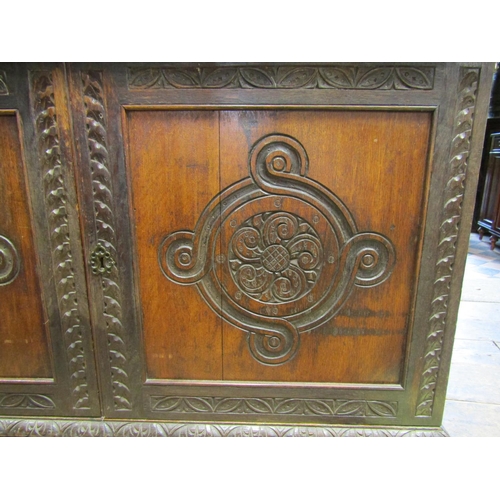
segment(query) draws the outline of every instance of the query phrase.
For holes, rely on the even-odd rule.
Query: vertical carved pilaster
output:
[[[115,226],[113,210],[113,198],[108,149],[106,114],[102,82],[102,73],[97,71],[90,71],[82,74],[83,95],[85,110],[87,141],[92,183],[92,187],[97,241],[110,255],[113,263],[117,260]],[[112,265],[107,273],[100,275],[103,293],[103,305],[106,327],[110,372],[114,406],[115,410],[127,410],[131,409],[129,384],[127,370],[127,355],[123,337],[122,312],[121,304],[122,300],[117,265]]]
[[[38,153],[43,173],[43,185],[47,210],[54,278],[69,369],[71,389],[71,403],[74,409],[90,409],[82,327],[77,297],[73,261],[71,251],[68,219],[66,181],[67,171],[61,160],[60,143],[52,75],[49,71],[36,71],[31,74],[31,96]]]
[[[458,103],[453,132],[453,137],[448,165],[448,180],[444,194],[444,201],[439,235],[438,254],[433,292],[432,311],[429,320],[429,332],[426,340],[423,372],[421,376],[420,387],[416,410],[416,416],[431,416],[433,408],[441,358],[443,339],[447,316],[447,311],[451,281],[456,252],[456,246],[460,222],[470,148],[470,141],[472,130],[479,73],[479,68],[461,68],[458,90]]]

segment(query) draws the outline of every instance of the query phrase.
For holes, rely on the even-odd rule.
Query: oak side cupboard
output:
[[[446,436],[441,426],[452,347],[494,65],[479,63],[291,63],[61,64],[0,64],[0,436]]]

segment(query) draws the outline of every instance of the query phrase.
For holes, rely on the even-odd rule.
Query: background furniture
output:
[[[488,116],[485,141],[481,166],[476,205],[476,218],[479,236],[481,240],[486,232],[490,235],[491,250],[493,250],[500,235],[500,115],[500,85],[497,72],[493,85]]]
[[[0,67],[0,190],[3,207],[0,224],[0,435],[440,435],[448,372],[493,69],[489,64],[185,64],[5,64]]]

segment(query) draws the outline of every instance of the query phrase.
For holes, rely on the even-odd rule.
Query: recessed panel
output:
[[[132,194],[143,335],[149,378],[247,381],[400,384],[418,274],[418,258],[426,195],[427,166],[432,116],[426,112],[307,110],[134,111],[129,113],[129,176]]]
[[[2,206],[0,217],[0,378],[47,378],[52,376],[47,334],[42,307],[42,301],[32,229],[28,198],[16,115],[2,115],[0,119],[0,198]]]

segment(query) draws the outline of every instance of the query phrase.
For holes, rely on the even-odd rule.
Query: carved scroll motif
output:
[[[458,236],[470,149],[470,139],[472,130],[477,89],[479,77],[479,68],[461,68],[458,92],[458,106],[456,113],[450,155],[448,165],[448,181],[445,189],[438,248],[438,259],[436,263],[432,305],[432,313],[429,319],[429,332],[426,340],[423,372],[421,377],[419,394],[416,410],[416,416],[432,416],[436,388],[441,360],[441,355],[447,316],[447,310]]]
[[[285,363],[296,354],[302,332],[309,331],[325,323],[337,314],[355,287],[373,287],[385,281],[391,274],[395,260],[395,251],[391,242],[382,235],[368,232],[358,232],[351,214],[342,202],[322,185],[308,178],[308,157],[303,147],[296,139],[283,135],[272,135],[261,138],[252,148],[249,155],[250,177],[226,189],[208,205],[199,220],[194,232],[182,231],[169,234],[159,247],[159,262],[165,276],[176,283],[195,284],[206,302],[228,322],[246,332],[250,351],[254,358],[262,363],[272,365]],[[222,254],[212,259],[218,233],[227,236],[222,245]]]
[[[88,390],[86,356],[84,350],[83,335],[77,296],[72,254],[71,253],[68,214],[67,210],[66,169],[61,160],[60,143],[52,76],[49,71],[35,71],[32,75],[32,103],[35,122],[35,130],[40,161],[43,169],[43,179],[48,217],[55,283],[61,318],[61,323],[69,366],[73,409],[90,409]]]
[[[115,262],[116,252],[115,218],[113,211],[113,196],[109,163],[106,115],[102,78],[102,72],[90,71],[82,74],[83,97],[85,105],[87,140],[91,172],[96,229],[98,242],[96,252],[92,254],[90,264],[100,277],[103,291],[103,302],[112,386],[113,400],[115,410],[131,410],[129,382],[127,370],[128,356],[123,337],[122,312],[122,301],[119,272]]]
[[[20,261],[18,253],[13,243],[4,236],[0,235],[0,286],[8,285],[14,281],[19,273],[20,265]]]
[[[128,68],[128,85],[131,90],[158,89],[197,89],[232,88],[285,89],[319,89],[384,90],[432,90],[434,86],[434,67],[426,66],[419,67],[399,66],[290,66],[272,67],[266,66],[252,67],[248,66],[242,67],[227,66],[221,67],[198,66],[194,67],[174,67]]]

